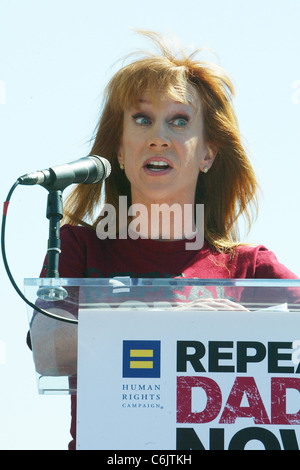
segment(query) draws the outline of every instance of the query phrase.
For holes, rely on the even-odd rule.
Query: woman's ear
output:
[[[206,146],[206,150],[204,158],[202,160],[200,167],[200,171],[207,173],[213,164],[213,163],[218,152],[218,148],[213,144],[207,143]]]
[[[124,170],[124,161],[122,149],[122,146],[120,146],[117,156],[118,162],[122,170],[123,168]]]

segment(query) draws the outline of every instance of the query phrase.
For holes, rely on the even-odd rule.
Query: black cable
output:
[[[9,202],[12,195],[15,189],[19,184],[18,179],[11,188],[4,203],[3,215],[2,216],[1,239],[1,246],[2,256],[6,272],[9,278],[11,283],[16,291],[23,300],[31,307],[36,311],[40,313],[53,319],[73,324],[78,324],[78,320],[74,319],[67,318],[54,314],[39,307],[28,300],[23,293],[19,288],[16,283],[9,268],[6,255],[5,242],[5,238],[6,220]]]

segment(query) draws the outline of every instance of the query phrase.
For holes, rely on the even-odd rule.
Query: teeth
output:
[[[168,166],[168,164],[166,162],[162,161],[151,161],[147,164],[149,164],[157,166]]]
[[[169,166],[166,162],[162,161],[151,161],[147,163],[147,166],[148,168],[151,167],[151,169],[156,170],[154,169],[158,170],[160,169],[169,167]]]

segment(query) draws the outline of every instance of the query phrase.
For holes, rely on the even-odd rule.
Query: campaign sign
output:
[[[88,450],[242,450],[258,449],[275,450],[297,450],[300,442],[300,347],[299,314],[275,311],[245,312],[210,312],[176,309],[115,309],[82,310],[79,316],[78,371],[77,449]]]

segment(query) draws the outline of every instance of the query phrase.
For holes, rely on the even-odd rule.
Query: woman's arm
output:
[[[37,313],[35,316],[31,326],[30,332],[34,361],[37,372],[43,375],[54,376],[73,375],[77,373],[77,337],[78,329],[77,324],[73,324],[53,319],[42,314]],[[69,312],[60,308],[52,308],[47,310],[55,314],[69,318],[75,317]]]

